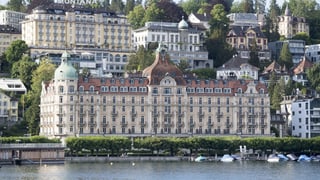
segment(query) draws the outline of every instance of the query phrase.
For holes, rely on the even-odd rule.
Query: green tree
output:
[[[28,51],[29,49],[25,41],[21,40],[16,40],[15,42],[14,40],[6,50],[4,53],[5,58],[9,65],[8,69],[9,68],[10,70],[13,64],[14,63],[20,60],[24,54],[28,54]]]
[[[281,92],[281,88],[279,84],[277,83],[274,87],[274,88],[271,100],[271,108],[272,110],[276,110],[280,109],[280,104],[282,100],[282,96],[283,94]]]
[[[216,71],[214,69],[210,68],[205,68],[201,69],[198,69],[191,71],[196,74],[199,79],[215,79],[216,77]]]
[[[320,92],[320,63],[317,63],[307,71],[307,77],[310,83],[312,88],[313,88],[318,92]]]
[[[301,17],[306,17],[308,13],[309,12],[315,10],[317,6],[317,4],[316,0],[289,0],[289,7],[291,12],[294,16]]]
[[[134,7],[133,11],[130,11],[128,15],[128,20],[131,25],[133,29],[136,29],[144,26],[146,21],[145,21],[144,17],[146,12],[145,11],[144,7],[142,5],[138,5]]]
[[[282,47],[279,58],[279,64],[283,66],[283,65],[287,66],[285,67],[289,69],[293,66],[292,56],[289,49],[289,44],[285,42]]]
[[[187,60],[182,60],[184,59],[180,60],[180,62],[177,66],[183,73],[187,72],[189,67],[189,64]]]
[[[217,67],[221,66],[223,64],[227,61],[236,53],[235,49],[234,49],[227,43],[225,38],[228,30],[228,19],[226,16],[226,12],[221,4],[216,4],[211,11],[212,16],[213,15],[211,20],[209,21],[210,27],[209,37],[206,41],[206,46],[209,52],[209,57],[213,59],[214,61],[214,66]]]
[[[307,33],[303,32],[299,33],[298,33],[293,37],[291,38],[293,39],[300,40],[304,40],[306,44],[307,45],[311,45],[311,40]]]
[[[25,55],[24,55],[21,60],[18,61],[13,64],[11,72],[11,77],[13,78],[17,78],[21,80],[28,90],[31,88],[31,83],[32,75],[31,77],[32,72],[36,69],[37,65],[29,56]]]
[[[129,72],[136,71],[140,71],[147,67],[148,66],[152,64],[155,58],[152,52],[148,50],[147,50],[142,46],[140,46],[138,50],[135,54],[129,56],[129,60],[127,65],[126,66],[126,71]]]
[[[183,1],[181,4],[182,9],[183,7],[184,12],[188,13],[186,14],[197,13],[201,6],[201,4],[202,4],[206,1],[204,0],[185,0],[187,1]]]
[[[122,0],[111,0],[111,2],[110,7],[109,5],[110,10],[114,11],[118,13],[124,13],[124,4]]]
[[[135,0],[127,0],[125,6],[125,13],[127,16],[130,12],[131,11],[134,9],[135,5]]]
[[[25,12],[26,8],[25,7],[25,1],[23,0],[9,0],[7,3],[7,8],[13,11],[21,12]]]
[[[242,5],[245,13],[254,13],[254,5],[253,0],[243,0],[242,2],[243,4]]]
[[[255,39],[254,41],[250,47],[250,58],[248,62],[252,65],[259,68],[260,66],[260,62],[258,54],[259,50],[257,46]]]
[[[54,64],[49,60],[47,59],[43,59],[40,63],[36,70],[32,72],[31,89],[27,94],[25,98],[26,100],[26,106],[27,108],[25,114],[25,118],[28,123],[29,131],[32,135],[39,134],[39,127],[40,117],[39,119],[40,111],[39,107],[40,101],[40,96],[42,89],[42,82],[45,82],[50,80],[53,79],[54,72],[56,68]]]
[[[319,44],[320,42],[320,19],[319,21],[320,14],[320,10],[312,10],[314,11],[307,12],[306,20],[309,24],[309,32],[310,38],[313,44]]]

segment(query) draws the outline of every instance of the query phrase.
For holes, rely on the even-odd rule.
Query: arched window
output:
[[[120,62],[120,58],[121,59],[119,54],[118,53],[115,57],[115,62]]]
[[[122,60],[123,62],[127,62],[127,55],[123,55]]]
[[[82,86],[79,87],[79,92],[82,93],[84,92],[84,87]]]
[[[110,62],[113,62],[113,56],[114,55],[110,54]]]
[[[94,92],[94,86],[90,86],[89,90],[91,94],[92,93]]]

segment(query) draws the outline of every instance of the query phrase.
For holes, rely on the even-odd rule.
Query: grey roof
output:
[[[256,36],[260,38],[264,38],[266,37],[263,33],[259,27],[255,27],[241,26],[231,26],[230,31],[229,29],[229,33],[232,32],[234,32],[235,33],[237,37],[245,37],[247,32],[247,31],[252,30],[256,33]],[[226,35],[229,36],[229,35],[230,34]]]
[[[116,16],[116,13],[112,11],[103,9],[104,8],[92,8],[79,5],[64,4],[56,3],[51,3],[50,5],[46,6],[42,5],[38,6],[32,10],[39,10],[38,13],[55,14],[64,14],[67,12],[79,12],[80,14],[84,13],[82,14],[106,14],[106,16]],[[39,11],[40,10],[42,10],[43,11]]]
[[[195,17],[196,16],[200,21],[209,21],[210,19],[210,14],[209,16],[205,14],[201,14],[193,13]]]
[[[239,56],[236,55],[234,56],[229,60],[221,66],[217,68],[217,70],[232,69],[240,69],[240,66],[243,64],[249,64],[248,61],[249,59],[242,58]],[[258,69],[258,68],[252,65],[250,66],[254,67]]]

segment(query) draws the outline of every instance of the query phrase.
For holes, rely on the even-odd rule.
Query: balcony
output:
[[[104,126],[104,127],[109,125],[109,122],[102,122],[101,125]]]
[[[117,116],[118,114],[118,112],[116,111],[112,111],[111,114],[113,116]]]
[[[154,122],[152,122],[152,127],[158,127],[160,125],[156,122],[157,123]]]
[[[172,116],[174,114],[171,112],[164,112],[164,115],[167,116]]]
[[[223,116],[223,113],[221,112],[217,112],[216,115],[217,118],[219,118]]]
[[[123,127],[125,127],[129,124],[125,121],[121,122],[120,121],[120,125]]]
[[[214,125],[214,123],[212,122],[207,122],[207,125],[210,127]]]
[[[196,125],[194,124],[196,123],[193,122],[189,123],[190,128],[191,127],[194,127]]]
[[[86,122],[79,122],[79,126],[81,127],[86,126]]]
[[[56,123],[57,127],[62,127],[66,125],[62,122],[59,122],[57,125]]]
[[[198,116],[201,117],[205,116],[204,115],[204,112],[200,111],[202,112],[198,112]]]
[[[183,117],[184,115],[184,113],[180,112],[179,114],[178,112],[178,117]]]
[[[232,127],[232,123],[225,123],[225,125],[227,128],[231,128]]]
[[[131,111],[130,113],[132,117],[136,117],[137,116],[137,112],[135,111]]]
[[[139,124],[141,127],[145,127],[146,126],[146,122],[139,122]]]
[[[96,126],[96,122],[94,121],[90,122],[87,124],[90,126]]]
[[[163,122],[163,126],[166,127],[172,127],[173,125],[173,123],[171,122]]]
[[[152,112],[152,116],[154,117],[158,117],[159,116],[159,112]]]
[[[177,124],[177,127],[183,127],[184,126],[184,122],[177,122],[176,126]]]

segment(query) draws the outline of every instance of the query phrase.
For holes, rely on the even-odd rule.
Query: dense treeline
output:
[[[166,138],[158,137],[136,138],[133,139],[125,137],[73,137],[65,139],[69,155],[81,155],[89,153],[92,155],[104,155],[118,156],[125,153],[137,154],[138,155],[165,155],[174,156],[183,154],[182,149],[187,149],[191,154],[195,154],[199,153],[211,156],[216,154],[233,153],[239,152],[239,146],[245,146],[249,149],[256,150],[260,150],[260,152],[270,153],[274,151],[285,153],[294,153],[298,154],[302,153],[311,154],[315,154],[320,152],[320,138],[303,139],[290,137],[286,138],[264,137],[253,137],[249,138],[231,137],[196,137],[180,138],[170,137]]]
[[[49,139],[45,137],[41,136],[32,136],[30,137],[0,137],[0,142],[3,144],[20,143],[60,143],[62,142],[58,139]]]

